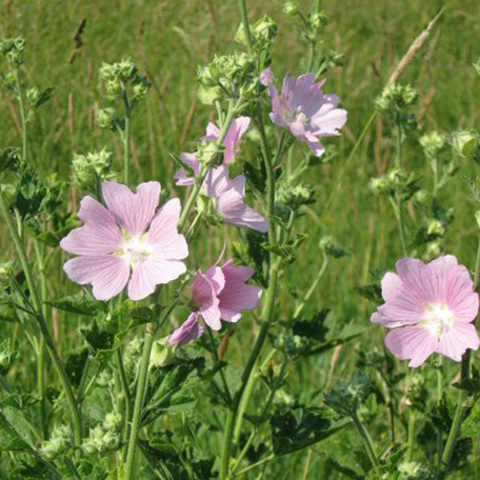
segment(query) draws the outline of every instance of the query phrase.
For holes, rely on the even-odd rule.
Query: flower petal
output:
[[[72,230],[60,243],[61,248],[67,252],[79,255],[105,255],[113,252],[121,247],[123,239],[119,228],[110,212],[102,205],[97,201],[88,195],[82,200],[80,209],[78,215],[80,219],[84,221],[84,226]]]
[[[105,255],[101,256],[82,256],[74,258],[66,262],[63,268],[71,280],[82,285],[87,284],[93,284],[93,296],[98,300],[106,301],[112,298],[121,292],[125,286],[130,275],[130,268],[128,262],[121,257],[114,255]]]
[[[477,331],[473,324],[456,322],[447,332],[445,332],[441,338],[436,351],[441,354],[450,358],[458,362],[467,349],[477,350],[479,346],[479,339]]]
[[[122,225],[132,236],[137,236],[143,234],[154,217],[159,201],[161,187],[159,182],[151,182],[143,183],[138,186],[135,195],[127,186],[114,182],[110,181],[103,184],[103,194],[107,207],[114,215],[118,223]]]
[[[178,233],[178,225],[181,209],[181,204],[179,198],[175,198],[168,201],[160,210],[156,217],[151,223],[147,236],[148,243],[154,246],[157,255],[162,258],[173,260],[180,260],[186,258],[189,252],[186,240],[183,235]]]
[[[138,301],[143,299],[154,293],[157,285],[170,283],[186,272],[186,267],[184,263],[176,260],[167,260],[156,255],[150,255],[147,259],[134,268],[131,279],[128,286],[128,295],[131,300]]]
[[[221,316],[219,306],[219,300],[217,296],[216,286],[209,277],[199,270],[196,275],[192,284],[193,294],[193,301],[198,306],[200,315],[202,316],[209,327],[216,331],[221,329]]]
[[[388,333],[385,339],[385,344],[390,351],[401,360],[410,359],[409,367],[417,367],[424,363],[429,356],[436,351],[438,344],[437,338],[427,328],[420,326],[408,326],[396,329]]]

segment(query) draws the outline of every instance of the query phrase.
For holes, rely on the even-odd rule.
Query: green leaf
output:
[[[33,435],[34,429],[33,427],[24,416],[21,410],[13,406],[4,403],[0,407],[0,451],[30,451],[33,449],[34,437]]]
[[[89,298],[81,294],[74,294],[49,303],[53,307],[57,309],[80,315],[93,316],[106,311],[106,304],[100,302]]]
[[[355,292],[367,299],[377,304],[382,304],[383,301],[380,284],[370,284],[364,286],[355,288]]]
[[[273,447],[275,455],[279,456],[291,453],[316,443],[333,435],[343,429],[350,422],[344,422],[336,423],[331,421],[331,414],[327,409],[320,407],[297,407],[287,411],[275,414],[271,420],[271,426],[273,441]]]

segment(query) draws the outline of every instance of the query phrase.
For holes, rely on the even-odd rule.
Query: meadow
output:
[[[480,138],[477,131],[480,113],[479,25],[480,4],[474,0],[383,2],[367,0],[246,2],[247,21],[241,14],[245,2],[208,0],[87,2],[5,1],[0,8],[0,39],[24,37],[20,63],[4,54],[0,67],[4,88],[0,89],[0,184],[6,199],[0,222],[0,381],[0,478],[251,480],[424,479],[475,479],[480,477],[480,426],[478,352],[465,353],[461,363],[436,353],[414,370],[383,345],[387,329],[370,321],[382,299],[381,279],[404,256],[429,262],[444,255],[455,255],[478,287],[480,222],[476,219],[479,203]],[[76,215],[86,194],[102,201],[101,182],[111,180],[128,184],[133,191],[141,182],[161,182],[161,205],[177,196],[188,215],[179,217],[179,230],[188,240],[188,272],[145,299],[125,293],[110,301],[70,280],[61,268],[74,252],[59,247],[60,240],[83,223]],[[296,77],[314,70],[317,80],[326,77],[325,92],[338,95],[349,117],[338,133],[321,140],[327,151],[317,155],[291,130],[270,120],[272,83],[258,78],[270,64],[279,90],[285,73]],[[223,258],[256,271],[249,283],[262,289],[262,308],[247,308],[239,323],[224,323],[220,332],[199,321],[206,334],[192,342],[171,346],[168,339],[195,308],[195,274],[214,265],[223,249]],[[237,148],[229,177],[246,176],[248,204],[270,224],[246,228],[221,218],[218,201],[196,201],[202,182],[195,180],[192,187],[179,186],[174,175],[182,165],[181,153],[199,151],[205,169],[217,167],[225,152],[219,139],[234,115],[253,119]],[[388,80],[415,39],[441,10],[439,17],[395,84],[386,89]],[[24,124],[17,93],[27,102],[27,87],[50,88]],[[215,74],[234,83],[233,94],[226,88],[208,105]],[[136,96],[126,130],[123,101],[127,86]],[[200,142],[209,120],[221,126],[217,139]],[[239,69],[231,69],[227,61],[243,51],[253,56]],[[95,160],[100,169],[93,171],[86,154],[105,149],[112,155]],[[78,430],[71,416],[74,410],[79,415]],[[56,362],[65,365],[63,381]]]

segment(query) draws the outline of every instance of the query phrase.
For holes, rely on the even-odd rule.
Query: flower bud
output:
[[[113,156],[111,152],[107,151],[105,148],[100,151],[87,153],[86,155],[76,154],[75,155],[72,163],[73,167],[75,183],[83,190],[95,190],[98,180],[103,181],[114,179],[113,173],[111,172]]]
[[[309,15],[309,22],[311,26],[314,30],[318,30],[327,25],[328,21],[328,20],[324,12],[317,12],[319,13],[314,13]]]
[[[221,157],[224,147],[219,146],[216,142],[207,141],[199,143],[198,150],[198,161],[208,167],[216,165]]]
[[[302,183],[293,187],[284,183],[279,190],[278,195],[278,200],[279,204],[285,205],[293,210],[296,210],[301,207],[299,206],[311,204],[315,202],[315,192],[314,188],[306,184]]]
[[[439,134],[439,133],[435,131],[433,132],[422,136],[419,141],[422,147],[427,158],[436,158],[444,146],[445,144],[445,139],[444,135]]]
[[[278,27],[276,23],[269,16],[265,15],[264,17],[257,21],[254,25],[252,29],[255,38],[261,42],[271,42],[277,35]]]
[[[334,241],[333,237],[329,236],[325,236],[320,239],[319,245],[320,249],[324,251],[326,255],[330,256],[334,258],[340,258],[346,255],[345,250],[338,244]]]
[[[383,91],[380,97],[378,97],[375,103],[377,109],[381,112],[387,112],[397,108],[403,109],[414,105],[418,99],[418,93],[412,86],[408,85],[393,84],[393,85],[386,87]]]
[[[112,108],[103,108],[98,113],[98,125],[102,128],[114,130],[117,122],[117,116],[115,110]]]
[[[53,460],[60,455],[66,454],[71,445],[71,433],[68,427],[64,425],[56,426],[53,431],[50,439],[44,442],[43,443],[40,449],[40,454],[49,460]]]
[[[465,158],[469,158],[473,154],[477,147],[479,143],[478,134],[473,130],[464,130],[453,133],[452,142],[453,148],[456,154]]]
[[[300,12],[300,8],[297,1],[293,0],[289,0],[284,4],[283,9],[284,13],[288,16],[293,18],[294,17]]]
[[[15,361],[16,355],[12,350],[11,346],[11,342],[7,339],[0,342],[0,375],[6,375],[10,369],[14,361]]]

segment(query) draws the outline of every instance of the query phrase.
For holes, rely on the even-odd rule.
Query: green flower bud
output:
[[[1,76],[3,85],[6,89],[15,94],[17,94],[16,78],[14,73],[12,72],[7,72],[6,74]]]
[[[373,386],[369,376],[363,372],[356,372],[352,377],[350,381],[343,381],[329,393],[325,397],[325,403],[338,413],[344,415],[350,416],[355,415],[360,405],[369,396],[372,391]]]
[[[330,256],[334,258],[340,258],[346,255],[346,251],[338,244],[335,241],[332,236],[325,236],[320,239],[319,245],[320,249],[324,251],[326,255]]]
[[[446,231],[444,226],[442,222],[437,219],[430,219],[428,223],[427,229],[427,233],[430,235],[435,236],[444,236]]]
[[[0,263],[0,290],[2,290],[9,286],[11,280],[14,273],[14,262],[12,261],[6,261],[8,262],[4,262]]]
[[[224,147],[220,146],[215,142],[208,141],[199,143],[198,148],[198,161],[208,167],[217,165],[221,157]]]
[[[161,340],[157,341],[153,344],[152,351],[150,361],[150,365],[153,367],[160,367],[166,365],[174,358],[174,354],[171,348],[167,348]]]
[[[419,140],[422,147],[427,158],[436,158],[444,146],[445,144],[445,136],[435,131],[431,133],[423,135]]]
[[[0,375],[6,375],[10,369],[14,362],[16,358],[16,354],[12,351],[11,347],[11,343],[9,339],[5,339],[0,342]]]
[[[117,114],[113,108],[103,108],[98,113],[98,125],[102,128],[113,130],[115,130],[115,126],[117,122]]]
[[[98,386],[103,388],[107,387],[111,384],[112,384],[114,380],[111,371],[108,370],[108,369],[104,369],[98,376],[96,382]]]
[[[429,192],[423,189],[420,189],[415,193],[413,197],[413,201],[420,205],[425,205],[428,203],[429,199]]]
[[[473,130],[464,130],[453,133],[452,140],[452,144],[454,151],[456,154],[465,158],[468,158],[473,155],[474,152],[479,144],[479,137],[477,133]]]
[[[106,430],[110,430],[115,431],[119,428],[122,422],[122,416],[120,413],[116,412],[109,412],[105,417],[103,424],[103,428]]]
[[[133,92],[132,99],[133,101],[137,101],[141,100],[145,97],[149,90],[151,86],[151,84],[147,79],[146,77],[141,77],[139,76],[133,85]]]
[[[134,79],[138,71],[138,68],[136,64],[130,57],[129,59],[123,59],[118,63],[113,65],[117,68],[118,75],[123,82],[128,82]]]
[[[284,4],[283,9],[284,13],[288,16],[293,18],[294,17],[300,12],[300,8],[297,1],[293,0],[289,0]]]
[[[324,12],[317,12],[319,13],[314,13],[309,15],[309,22],[311,26],[314,30],[318,30],[327,25],[328,21],[328,20]]]
[[[433,472],[426,466],[416,462],[405,462],[398,465],[399,480],[434,480],[435,476]]]
[[[279,190],[278,195],[278,200],[279,204],[286,206],[294,210],[296,210],[301,207],[299,206],[311,204],[315,202],[315,191],[313,187],[306,184],[302,183],[293,187],[287,184],[282,184]]]
[[[277,35],[278,27],[276,23],[269,17],[266,15],[256,22],[253,26],[252,30],[254,35],[256,39],[262,42],[271,42]]]

